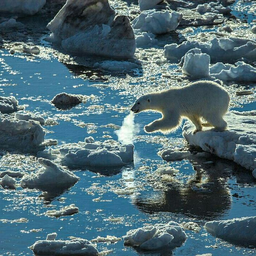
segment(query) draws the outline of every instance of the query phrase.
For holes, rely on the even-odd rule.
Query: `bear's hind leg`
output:
[[[201,122],[200,117],[194,115],[192,116],[187,117],[192,121],[196,128],[197,129],[193,132],[194,134],[202,130],[202,126]]]
[[[227,128],[227,124],[225,120],[221,117],[223,116],[218,116],[215,114],[213,115],[206,116],[204,117],[215,129],[215,130],[219,131],[223,131]]]

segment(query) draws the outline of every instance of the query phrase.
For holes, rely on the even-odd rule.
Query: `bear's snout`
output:
[[[131,109],[132,112],[137,113],[139,112],[139,109],[137,104],[135,104]]]

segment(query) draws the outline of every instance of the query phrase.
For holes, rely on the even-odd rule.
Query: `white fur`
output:
[[[198,81],[182,88],[176,88],[161,92],[144,95],[137,100],[131,110],[136,113],[143,111],[154,110],[162,113],[162,118],[154,121],[144,127],[146,132],[154,132],[159,130],[162,132],[166,133],[178,127],[182,116],[191,120],[196,127],[195,132],[202,130],[202,126],[212,126],[221,131],[226,130],[227,124],[223,119],[224,114],[227,112],[229,105],[230,98],[226,90],[216,83],[211,81]],[[202,124],[201,118],[204,118],[207,122],[206,124]]]

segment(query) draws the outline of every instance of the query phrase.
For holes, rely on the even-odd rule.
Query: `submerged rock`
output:
[[[33,15],[36,13],[45,5],[46,1],[47,0],[1,0],[0,3],[0,13],[3,12],[20,14],[27,15]]]
[[[43,145],[45,132],[39,123],[32,120],[24,121],[26,120],[19,120],[12,116],[4,115],[0,115],[0,149],[11,151],[31,152],[36,152],[44,147]]]
[[[43,165],[44,167],[40,169],[35,173],[29,174],[24,175],[22,179],[21,180],[21,185],[23,188],[27,188],[34,189],[34,188],[39,189],[43,191],[52,192],[59,191],[67,189],[75,184],[79,179],[79,177],[78,177],[69,171],[63,169],[55,164],[49,160],[41,158],[39,158],[39,163]]]
[[[135,39],[133,31],[130,25],[129,19],[125,16],[118,16],[106,0],[92,0],[82,1],[68,0],[64,6],[47,26],[47,27],[52,33],[50,40],[57,42],[68,52],[75,55],[96,55],[124,59],[133,58],[135,50]]]
[[[222,239],[234,244],[242,246],[251,247],[256,247],[256,217],[254,216],[252,217],[248,217],[232,219],[229,220],[215,221],[206,222],[205,227],[205,228],[208,232],[214,236]]]
[[[240,112],[234,111],[229,113],[224,117],[228,124],[228,130],[221,132],[214,131],[213,129],[209,129],[204,131],[198,132],[194,134],[193,131],[194,127],[191,123],[187,121],[183,127],[183,135],[190,145],[195,146],[201,147],[204,151],[209,152],[218,156],[222,158],[228,159],[233,161],[247,169],[253,171],[254,178],[256,178],[256,138],[255,129],[256,121],[254,112]]]
[[[182,244],[187,238],[185,233],[181,226],[177,223],[172,221],[165,225],[163,224],[157,224],[153,226],[146,226],[146,227],[128,231],[124,238],[124,245],[132,246],[138,249],[149,251],[162,250],[169,249],[173,249],[182,245]]]

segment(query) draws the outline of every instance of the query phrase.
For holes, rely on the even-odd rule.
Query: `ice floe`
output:
[[[42,126],[43,125],[45,124],[45,120],[42,116],[41,118],[40,115],[32,113],[24,112],[18,112],[20,113],[15,113],[15,115],[16,119],[20,120],[27,121],[31,120],[39,122]]]
[[[181,19],[181,14],[177,12],[170,12],[167,10],[162,11],[150,10],[146,10],[141,13],[140,16],[133,20],[132,24],[134,29],[143,32],[148,32],[154,34],[164,34],[175,30],[178,26]]]
[[[195,48],[199,48],[203,53],[207,53],[211,57],[211,61],[215,62],[234,63],[239,60],[246,59],[252,61],[254,61],[256,57],[256,42],[252,40],[236,38],[214,38],[209,42],[205,43],[196,41],[186,41],[180,44],[169,44],[165,45],[164,55],[168,59],[174,61],[179,61],[190,49]]]
[[[86,143],[86,142],[78,144],[73,144],[74,148],[70,147],[65,155],[62,160],[61,163],[71,169],[82,169],[89,168],[98,169],[106,168],[104,169],[119,168],[133,162],[133,153],[134,147],[132,144],[126,145],[122,145],[118,142],[113,140],[108,140],[101,143],[100,142],[90,143]]]
[[[77,238],[69,240],[54,240],[56,236],[55,233],[53,236],[46,240],[40,240],[34,243],[30,248],[34,253],[36,255],[56,255],[60,256],[69,255],[74,255],[78,256],[79,255],[96,256],[98,255],[98,251],[92,243],[85,239],[79,238]]]
[[[52,192],[56,192],[61,191],[67,189],[75,184],[79,179],[79,177],[78,177],[69,171],[63,169],[59,166],[47,159],[39,158],[38,160],[41,165],[43,165],[43,167],[34,173],[25,174],[21,180],[21,185],[23,188],[38,189],[43,191]]]
[[[187,238],[185,233],[181,226],[177,223],[172,221],[167,224],[157,224],[153,226],[152,225],[137,229],[128,231],[124,238],[124,245],[132,246],[138,249],[149,251],[161,250],[166,249],[173,249],[177,247],[181,246],[186,239]]]
[[[44,214],[50,217],[59,217],[64,216],[71,215],[75,214],[79,212],[79,208],[77,207],[73,204],[72,204],[68,206],[66,206],[64,207],[59,210],[49,210]]]
[[[186,53],[183,60],[181,61],[183,62],[182,71],[185,75],[187,75],[192,79],[206,78],[209,77],[210,56],[208,54],[204,53],[201,52],[201,49],[195,48],[193,48]]]
[[[135,37],[129,20],[127,16],[116,15],[115,11],[109,5],[108,1],[98,0],[89,1],[90,3],[82,1],[68,0],[64,6],[47,26],[52,33],[50,40],[60,43],[65,50],[70,53],[76,55],[97,55],[122,59],[133,58],[135,50]]]
[[[4,12],[11,13],[27,15],[33,15],[39,11],[45,5],[46,1],[47,0],[1,0],[0,3],[0,12]]]
[[[233,65],[234,64],[225,64],[221,62],[218,62],[210,67],[211,58],[208,54],[202,53],[201,49],[197,48],[193,48],[186,53],[184,57],[181,61],[181,64],[183,64],[182,69],[183,74],[188,76],[192,79],[198,79],[207,78],[211,76],[214,79],[219,79],[223,81],[242,82],[252,82],[256,81],[256,68],[242,61],[237,62]]]
[[[16,189],[16,183],[15,179],[14,179],[8,175],[7,174],[1,179],[0,184],[1,184],[3,188],[12,189]]]
[[[247,169],[251,170],[254,177],[256,178],[256,144],[255,127],[256,121],[255,116],[255,112],[252,111],[248,112],[243,112],[231,111],[224,117],[228,124],[228,130],[222,132],[218,132],[211,129],[206,130],[195,134],[193,132],[193,126],[190,122],[186,122],[183,128],[183,135],[190,145],[202,147],[201,148],[205,151],[209,152],[218,156],[222,158],[228,159],[233,161]]]
[[[37,121],[29,120],[27,121],[18,119],[13,116],[7,115],[0,115],[0,148],[6,150],[11,151],[32,152],[36,152],[44,147],[43,142],[44,144],[44,137],[45,133],[41,125]]]
[[[230,64],[224,64],[220,62],[217,63],[210,67],[210,75],[217,79],[224,80],[222,81],[242,82],[255,82],[256,80],[256,68],[242,61],[238,61],[234,65]]]
[[[214,221],[206,222],[205,227],[205,228],[208,232],[214,236],[222,239],[234,244],[242,246],[251,247],[256,247],[256,216],[252,216],[254,217],[248,217],[238,218],[226,220]]]
[[[18,109],[18,104],[19,104],[15,97],[11,96],[10,97],[6,97],[0,96],[0,112],[4,114],[6,113],[7,114],[12,113],[18,110],[19,108]]]

